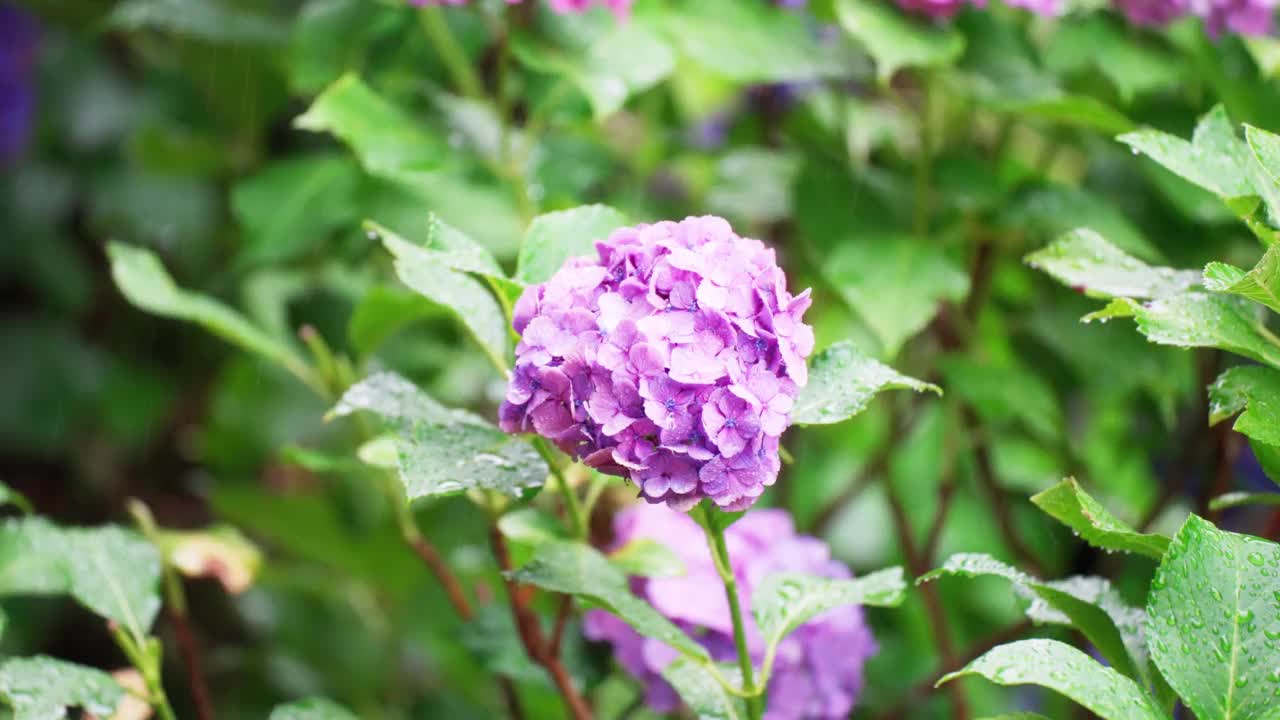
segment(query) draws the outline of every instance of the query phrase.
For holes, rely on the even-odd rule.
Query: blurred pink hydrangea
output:
[[[781,642],[769,686],[765,720],[823,720],[848,717],[863,685],[863,665],[878,649],[859,606],[847,606],[827,611],[803,625]],[[659,506],[635,505],[615,517],[615,549],[641,537],[662,543],[682,558],[686,571],[679,576],[633,579],[633,589],[652,606],[703,644],[717,661],[731,661],[735,656],[732,624],[725,593],[701,530],[691,518]],[[846,567],[831,559],[827,545],[814,538],[796,534],[791,518],[782,510],[770,509],[750,512],[726,530],[726,540],[747,624],[749,650],[758,668],[766,648],[749,612],[752,591],[766,576],[783,570],[844,579],[851,575]],[[679,698],[660,673],[676,656],[676,652],[658,640],[645,638],[607,611],[592,610],[584,618],[584,632],[590,639],[611,642],[618,663],[646,686],[646,704],[659,713],[673,712],[679,705]]]
[[[1130,23],[1141,26],[1154,27],[1161,27],[1189,13],[1190,9],[1188,0],[1115,0],[1115,5]]]
[[[579,13],[584,12],[596,5],[607,7],[619,17],[626,17],[629,13],[633,0],[546,0],[551,8],[558,13]],[[409,0],[410,4],[415,6],[436,5],[447,5],[456,6],[468,4],[471,0]],[[518,4],[523,0],[507,0],[507,4]]]
[[[810,303],[809,290],[792,296],[772,251],[757,240],[738,237],[724,219],[709,216],[619,229],[596,245],[597,257],[571,258],[548,282],[528,287],[514,307],[514,328],[521,336],[514,370],[499,415],[501,427],[508,432],[536,432],[594,468],[634,480],[646,500],[686,511],[705,497],[729,511],[748,508],[779,473],[778,445],[800,386],[807,382],[806,359],[815,345],[812,329],[801,320]]]
[[[1277,4],[1277,0],[1193,0],[1193,11],[1203,19],[1206,31],[1210,37],[1217,38],[1226,32],[1249,36],[1267,35],[1272,31]]]

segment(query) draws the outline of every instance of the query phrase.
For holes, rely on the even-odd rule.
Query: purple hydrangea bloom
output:
[[[1162,27],[1182,17],[1190,12],[1190,0],[1114,0],[1116,6],[1130,23],[1141,26],[1154,27]]]
[[[34,17],[13,5],[0,2],[0,161],[16,157],[26,145],[29,137],[35,108],[34,65],[39,43],[39,27]]]
[[[1224,31],[1249,36],[1257,36],[1269,34],[1272,29],[1278,0],[1197,0],[1193,5],[1194,12],[1203,18],[1206,31],[1210,37],[1219,38]]]
[[[780,644],[769,687],[765,720],[804,720],[848,717],[863,684],[863,665],[878,649],[859,606],[832,609],[800,627]],[[725,594],[701,529],[687,516],[659,506],[634,505],[616,516],[614,548],[642,538],[662,542],[683,560],[686,572],[678,576],[635,579],[632,588],[655,608],[703,644],[718,662],[735,658],[732,624]],[[750,597],[755,587],[769,574],[786,571],[842,578],[851,576],[846,567],[831,559],[827,545],[814,538],[796,534],[791,518],[782,510],[770,509],[751,512],[726,530],[726,539],[748,628],[748,647],[758,667],[766,649],[750,615]],[[647,705],[659,713],[673,712],[680,703],[675,691],[661,676],[662,669],[677,656],[673,650],[659,641],[643,637],[609,612],[593,609],[584,618],[584,632],[591,639],[611,642],[618,663],[645,685]]]
[[[547,282],[527,288],[513,309],[514,327],[521,336],[514,369],[500,413],[500,425],[508,432],[533,431],[555,442],[564,451],[598,469],[634,480],[647,500],[685,510],[707,496],[725,510],[748,508],[778,474],[778,439],[788,425],[794,399],[807,378],[806,359],[815,345],[812,329],[801,320],[810,303],[809,290],[792,296],[772,251],[758,241],[737,236],[724,219],[707,216],[620,229],[596,244],[597,258],[573,258]]]
[[[1061,15],[1065,9],[1065,0],[1006,0],[1007,4],[1012,7],[1022,8],[1036,14],[1047,17],[1055,17]]]

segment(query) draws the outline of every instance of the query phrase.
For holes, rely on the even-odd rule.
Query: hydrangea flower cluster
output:
[[[878,650],[860,607],[848,606],[833,609],[807,622],[781,642],[769,684],[765,720],[822,720],[848,717],[863,684],[863,664]],[[634,505],[616,516],[614,548],[644,537],[665,544],[683,560],[686,572],[678,576],[635,579],[632,588],[655,608],[703,644],[717,661],[731,661],[735,656],[732,624],[726,596],[701,530],[690,517],[658,506]],[[831,559],[828,547],[818,539],[796,534],[791,518],[781,509],[753,510],[725,531],[748,631],[748,649],[758,667],[766,648],[749,613],[752,589],[767,575],[788,571],[838,578],[850,577],[847,567]],[[673,712],[680,701],[673,688],[661,677],[661,670],[676,657],[676,652],[658,640],[645,638],[607,611],[593,609],[584,616],[584,633],[591,639],[611,642],[618,663],[645,685],[647,705],[659,713]]]
[[[619,229],[596,245],[597,257],[572,258],[548,282],[527,288],[514,308],[514,327],[522,338],[516,349],[516,364],[499,414],[501,427],[508,432],[534,431],[592,467],[635,481],[646,500],[686,511],[706,496],[728,511],[745,509],[775,480],[780,467],[778,445],[798,390],[807,380],[806,359],[815,345],[813,331],[801,318],[811,302],[808,290],[792,296],[773,253],[759,241],[738,237],[724,219],[710,216]]]
[[[585,12],[597,4],[606,7],[619,17],[628,17],[633,0],[547,0],[553,11],[563,14]],[[456,6],[468,4],[469,0],[409,0],[410,4],[415,6],[434,5],[449,5]],[[523,0],[507,0],[507,4],[519,4]]]

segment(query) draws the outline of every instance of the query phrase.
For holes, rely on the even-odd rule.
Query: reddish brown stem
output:
[[[894,522],[895,529],[911,574],[918,578],[929,570],[917,546],[903,505],[890,478],[885,477],[884,488]],[[952,667],[956,665],[956,655],[946,614],[934,583],[925,583],[920,588],[921,593],[943,667]],[[969,713],[966,695],[961,684],[948,685],[948,696],[951,703],[953,720],[967,720]]]
[[[573,596],[565,595],[561,598],[550,642],[550,654],[559,658],[563,639],[573,607]]]
[[[905,693],[900,701],[883,712],[880,716],[881,720],[902,720],[907,717],[908,711],[923,699],[927,698],[938,682],[944,675],[958,670],[997,646],[1021,637],[1033,627],[1029,620],[1023,620],[996,633],[980,641],[951,663],[944,662],[941,668],[932,675],[918,683]]]
[[[1038,575],[1044,576],[1044,568],[1035,555],[1022,540],[1016,528],[1003,490],[998,484],[991,453],[978,417],[972,407],[966,406],[962,410],[962,417],[974,441],[974,457],[976,462],[978,478],[988,497],[992,511],[1003,539],[1021,563]]]
[[[171,610],[169,614],[173,625],[180,653],[186,672],[197,717],[201,720],[213,720],[214,716],[213,709],[202,666],[199,650],[188,616],[183,612]]]
[[[512,569],[509,549],[501,532],[493,525],[489,533],[492,550],[503,575],[510,600],[513,617],[518,634],[528,656],[547,671],[562,697],[566,706],[574,720],[592,720],[593,716],[591,709],[573,684],[572,680],[556,653],[552,653],[552,644],[545,635],[536,614],[530,606],[532,588],[523,587],[506,576]]]
[[[437,578],[460,617],[465,621],[470,621],[474,616],[474,610],[464,591],[461,583],[430,542],[420,536],[415,536],[408,539],[408,543],[413,550]]]

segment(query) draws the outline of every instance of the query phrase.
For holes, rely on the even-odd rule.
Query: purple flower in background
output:
[[[1055,17],[1062,14],[1065,8],[1065,0],[1006,0],[1007,4],[1012,7],[1021,8],[1042,16],[1049,17]]]
[[[798,628],[781,643],[769,687],[765,720],[823,720],[848,717],[863,685],[863,665],[878,649],[858,607],[844,607],[830,610]],[[633,587],[642,598],[701,643],[720,662],[735,658],[731,619],[726,598],[701,529],[687,516],[659,506],[635,505],[615,517],[615,549],[641,538],[663,543],[680,557],[686,566],[683,575],[633,580]],[[763,660],[764,644],[750,617],[751,592],[769,574],[786,571],[842,578],[851,576],[847,568],[831,559],[827,545],[814,538],[796,534],[792,521],[784,511],[771,509],[751,512],[726,530],[726,540],[748,626],[748,648],[757,667]],[[662,642],[643,637],[607,611],[591,610],[584,619],[584,633],[590,638],[611,643],[618,663],[645,685],[646,702],[655,712],[668,713],[680,706],[677,694],[661,676],[661,671],[677,654]]]
[[[1116,6],[1129,22],[1139,26],[1160,27],[1168,24],[1190,12],[1189,0],[1115,0]]]
[[[1248,36],[1268,35],[1272,30],[1277,0],[1194,0],[1193,9],[1202,18],[1209,36],[1216,39],[1225,31]]]
[[[707,496],[724,509],[745,509],[776,479],[779,469],[777,439],[789,424],[791,407],[807,375],[805,361],[813,349],[813,330],[801,320],[810,303],[808,291],[792,296],[772,251],[758,241],[739,237],[722,218],[705,216],[620,229],[596,244],[597,258],[573,258],[547,282],[527,288],[514,307],[513,325],[522,338],[516,349],[516,365],[498,418],[507,432],[536,432],[593,467],[635,480],[645,500],[686,510]]]
[[[12,159],[24,149],[30,136],[35,106],[34,68],[39,42],[39,27],[34,17],[10,4],[0,3],[0,161]]]

